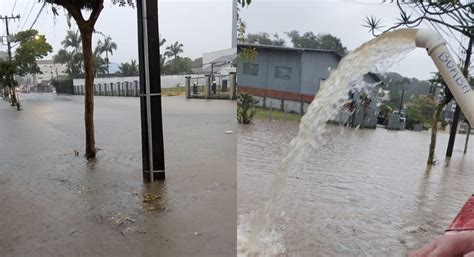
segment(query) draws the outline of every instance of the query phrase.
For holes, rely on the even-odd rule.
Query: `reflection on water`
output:
[[[439,133],[437,154],[440,163],[432,167],[426,165],[430,136],[430,132],[390,131],[380,128],[373,130],[358,130],[334,126],[328,135],[329,139],[324,146],[310,153],[310,157],[300,170],[290,172],[282,201],[282,212],[275,222],[274,230],[278,231],[290,256],[346,256],[350,255],[387,256],[399,256],[422,245],[435,236],[441,234],[451,221],[473,191],[472,185],[474,161],[470,158],[471,146],[466,156],[462,154],[464,135],[458,135],[453,158],[449,161],[444,159],[444,152],[447,144],[448,134]],[[239,127],[238,150],[238,209],[239,215],[247,214],[261,205],[269,196],[271,181],[291,139],[297,134],[298,125],[294,123],[286,123],[257,121],[255,125]]]

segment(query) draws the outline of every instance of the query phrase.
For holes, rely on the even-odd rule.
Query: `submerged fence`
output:
[[[94,94],[100,96],[139,96],[140,92],[139,83],[136,79],[135,81],[115,82],[94,84]],[[83,95],[85,91],[84,85],[74,85],[74,94],[79,95]]]
[[[236,73],[231,73],[228,75],[219,75],[217,76],[205,75],[201,77],[186,77],[185,81],[186,97],[189,98],[216,99],[236,99]]]

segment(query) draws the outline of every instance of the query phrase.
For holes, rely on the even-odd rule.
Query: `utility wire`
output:
[[[31,25],[29,29],[31,30],[37,21],[43,10],[46,5],[46,3],[45,1],[43,5],[37,14],[35,19]]]
[[[12,10],[11,15],[13,15],[17,2],[17,0],[15,0]]]
[[[36,5],[37,1],[32,1],[33,3],[27,16],[20,30],[20,31],[24,29],[25,25],[26,25],[29,18],[33,10],[35,5]]]

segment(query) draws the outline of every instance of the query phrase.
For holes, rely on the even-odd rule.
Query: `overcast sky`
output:
[[[167,44],[178,41],[184,44],[184,51],[182,55],[192,58],[202,57],[202,53],[231,48],[231,42],[232,0],[159,0],[159,10],[160,34],[167,40]],[[136,59],[138,55],[137,42],[136,10],[128,7],[120,7],[112,5],[110,0],[105,0],[105,7],[96,25],[96,30],[112,37],[113,41],[117,43],[118,48],[111,58],[111,62],[118,63]],[[63,13],[54,20],[50,6],[46,6],[33,28],[37,29],[42,34],[46,35],[48,42],[52,44],[55,52],[61,49],[61,42],[64,38],[68,29],[66,19]],[[14,33],[20,30],[29,28],[32,24],[42,5],[38,0],[17,0],[13,15],[21,14],[21,21],[10,22],[10,33]],[[0,0],[0,15],[10,15],[16,0]],[[5,35],[5,24],[0,21],[0,35]],[[102,39],[101,35],[95,34],[94,40]],[[0,46],[0,50],[6,51],[6,46]]]
[[[363,25],[366,16],[372,15],[383,18],[382,23],[387,26],[393,23],[398,16],[398,8],[393,4],[380,4],[381,0],[253,0],[250,6],[241,10],[241,16],[247,24],[247,32],[253,33],[264,32],[271,34],[278,33],[287,40],[287,44],[291,46],[291,42],[283,33],[294,29],[301,32],[312,31],[316,34],[321,33],[329,33],[340,38],[343,43],[350,51],[373,37]],[[167,43],[178,41],[184,44],[184,55],[193,58],[201,57],[203,53],[230,48],[231,38],[232,0],[159,0],[160,34],[167,39]],[[136,10],[128,7],[119,7],[112,5],[110,0],[106,0],[105,7],[97,24],[96,29],[111,37],[118,45],[118,49],[111,58],[112,62],[120,63],[132,59],[137,59],[137,39]],[[34,27],[47,37],[56,52],[61,48],[60,42],[64,39],[68,27],[63,13],[54,20],[51,9],[48,5],[39,17]],[[425,79],[430,77],[430,72],[436,71],[434,65],[423,49],[418,49],[411,53],[400,63],[392,68],[406,76]],[[10,32],[13,33],[31,26],[40,9],[42,4],[35,0],[17,0],[13,14],[18,14],[22,17],[20,21],[11,22]],[[11,14],[15,0],[0,0],[0,15]],[[0,26],[0,35],[5,35],[5,26],[3,22]],[[6,51],[6,46],[0,45],[0,50]],[[95,35],[95,42],[103,36]],[[459,49],[453,42],[453,49]]]
[[[291,42],[283,33],[293,30],[297,30],[301,33],[308,31],[312,31],[316,34],[321,33],[329,33],[340,38],[344,46],[351,50],[359,46],[363,43],[373,38],[366,27],[363,27],[365,17],[370,16],[382,17],[382,24],[388,26],[394,23],[395,19],[400,16],[396,5],[392,4],[380,4],[381,0],[268,0],[253,0],[251,5],[247,8],[243,8],[240,14],[247,26],[247,33],[267,32],[271,35],[277,33],[287,41],[287,45],[292,46]],[[416,77],[420,79],[425,79],[431,77],[430,72],[434,72],[436,68],[424,49],[418,49],[408,54],[404,60],[393,67],[393,70],[409,77]],[[456,45],[455,49],[459,49]]]

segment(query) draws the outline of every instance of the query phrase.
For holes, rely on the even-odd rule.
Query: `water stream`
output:
[[[384,71],[404,57],[406,53],[415,49],[415,36],[416,30],[403,29],[385,34],[366,43],[351,52],[339,62],[337,69],[333,70],[328,78],[322,85],[314,100],[309,106],[307,112],[301,120],[298,134],[290,143],[286,155],[281,162],[273,179],[270,199],[259,208],[247,216],[239,218],[238,237],[238,256],[272,256],[285,255],[285,247],[278,232],[272,229],[272,221],[275,217],[284,215],[284,211],[280,206],[280,200],[282,196],[288,174],[293,171],[302,171],[308,158],[314,158],[312,154],[328,140],[328,128],[327,121],[336,115],[347,98],[349,90],[360,90],[364,87],[363,76],[369,72],[379,72]]]

